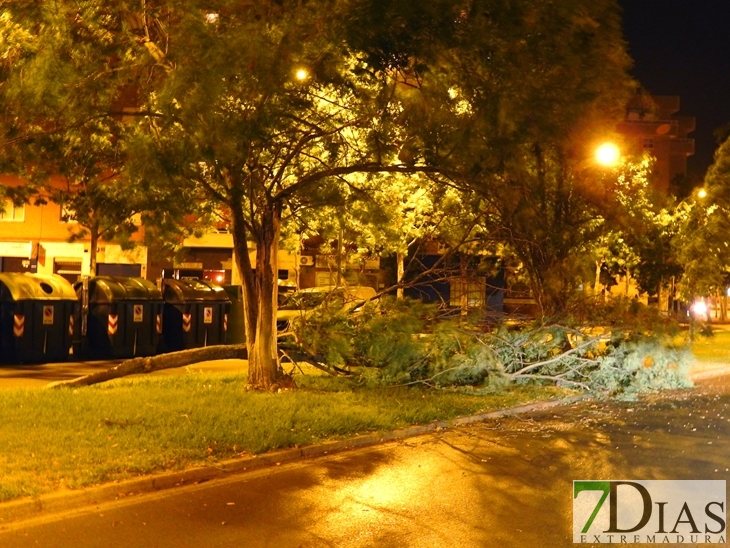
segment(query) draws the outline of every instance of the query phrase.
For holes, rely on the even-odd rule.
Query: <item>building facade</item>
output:
[[[627,105],[625,120],[618,125],[617,130],[623,137],[625,150],[628,155],[640,156],[647,152],[655,158],[654,170],[656,191],[667,193],[670,189],[670,184],[675,177],[687,175],[687,158],[695,153],[695,140],[687,136],[695,129],[695,118],[677,115],[680,109],[680,98],[676,96],[652,96],[643,92],[638,92]]]
[[[59,274],[74,283],[81,275],[89,274],[90,266],[90,245],[88,240],[69,242],[71,224],[62,219],[63,213],[61,206],[52,202],[37,204],[14,205],[9,199],[5,199],[0,217],[0,272],[26,272],[44,274]],[[140,246],[128,251],[116,244],[103,242],[97,248],[98,273],[147,277],[147,248]],[[23,185],[23,181],[15,177],[7,176],[0,176],[0,185],[13,186]]]

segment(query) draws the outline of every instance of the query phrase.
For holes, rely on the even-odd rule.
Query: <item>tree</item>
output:
[[[473,47],[454,50],[470,52],[452,61],[455,92],[467,102],[475,120],[467,145],[461,149],[462,172],[471,175],[464,182],[465,191],[482,198],[486,233],[510,247],[527,271],[531,289],[544,315],[562,311],[582,278],[581,272],[586,266],[584,248],[599,235],[604,194],[600,175],[585,164],[600,136],[611,135],[633,86],[626,73],[630,62],[621,33],[618,5],[610,0],[589,3],[570,0],[559,2],[499,2],[484,0],[471,3],[458,38]]]
[[[127,245],[143,219],[149,235],[171,237],[180,232],[183,202],[179,193],[166,193],[137,178],[128,170],[129,142],[133,129],[126,120],[136,108],[140,90],[133,84],[146,66],[135,53],[136,41],[120,39],[119,31],[129,13],[123,9],[100,8],[97,2],[84,2],[76,4],[25,2],[3,7],[1,30],[6,46],[2,67],[4,77],[0,97],[3,106],[1,164],[4,172],[17,174],[26,180],[25,186],[14,190],[17,199],[28,201],[34,194],[42,201],[50,200],[62,206],[62,220],[69,222],[69,241],[90,238],[90,272],[95,275],[97,248],[100,240],[115,241]],[[176,222],[165,221],[172,216]]]
[[[285,381],[277,359],[275,320],[278,245],[284,222],[304,210],[338,202],[345,191],[369,193],[367,174],[449,173],[449,183],[465,190],[462,200],[484,219],[485,231],[515,246],[525,243],[524,258],[559,257],[551,262],[531,261],[536,295],[546,295],[546,310],[559,304],[542,278],[570,257],[576,244],[571,232],[584,218],[566,212],[581,212],[586,200],[574,201],[582,180],[568,169],[581,157],[576,143],[585,143],[601,119],[605,126],[624,97],[626,59],[614,0],[599,0],[586,7],[582,1],[444,0],[282,0],[251,3],[239,0],[129,0],[111,5],[87,0],[80,2],[22,3],[50,22],[29,58],[38,60],[33,86],[21,79],[19,87],[34,97],[52,96],[48,109],[62,107],[82,120],[130,115],[137,120],[135,139],[127,141],[127,168],[153,187],[190,196],[230,212],[236,258],[242,277],[251,387],[269,388]],[[109,108],[122,89],[132,90],[134,111]],[[52,56],[57,55],[62,78],[50,78]],[[256,245],[256,260],[249,260],[248,243]],[[63,119],[66,128],[77,119]]]
[[[463,203],[472,205],[477,200],[486,247],[509,247],[526,268],[532,291],[545,314],[563,309],[579,283],[586,262],[580,252],[599,234],[601,202],[600,176],[585,165],[599,139],[611,134],[635,85],[627,75],[630,62],[621,30],[619,5],[613,0],[586,3],[579,0],[543,1],[478,0],[462,3],[435,2],[431,6],[382,0],[370,0],[358,14],[360,42],[370,65],[383,67],[390,51],[408,51],[415,66],[423,67],[425,89],[436,80],[448,91],[450,102],[444,102],[456,116],[447,140],[442,132],[434,131],[423,139],[425,152],[436,151],[440,162],[447,158],[451,170],[460,172],[453,181],[463,190]],[[442,20],[434,12],[448,15]]]
[[[344,192],[340,194],[341,202],[334,202],[317,210],[316,214],[301,218],[302,230],[308,233],[316,233],[334,239],[342,237],[359,249],[364,249],[374,256],[396,256],[396,294],[402,299],[405,282],[406,256],[423,241],[444,237],[444,228],[449,225],[447,218],[464,214],[457,194],[451,189],[446,188],[422,174],[368,174],[367,181],[355,192]],[[461,218],[461,224],[465,223],[467,218]]]
[[[673,278],[682,274],[671,243],[678,230],[682,207],[677,208],[672,197],[661,194],[652,189],[651,178],[652,159],[649,155],[639,160],[624,160],[615,171],[615,180],[610,187],[612,199],[608,201],[602,212],[603,229],[600,238],[589,247],[597,266],[608,279],[619,276],[635,280],[640,291],[652,296],[660,294]]]
[[[726,257],[730,244],[728,236],[730,232],[730,139],[727,139],[716,151],[714,163],[708,170],[705,179],[704,189],[706,194],[703,198],[689,198],[683,203],[680,212],[683,222],[678,235],[674,242],[677,250],[678,259],[684,270],[681,280],[681,295],[687,302],[698,296],[712,296],[725,289],[727,273],[730,269],[730,265]]]
[[[383,68],[371,67],[346,42],[347,30],[335,22],[348,20],[351,2],[318,0],[307,2],[218,3],[214,12],[209,3],[168,1],[142,17],[149,25],[164,26],[163,41],[157,44],[166,73],[156,94],[148,96],[145,138],[178,187],[197,189],[230,212],[236,259],[242,276],[246,336],[249,354],[249,385],[264,389],[285,381],[277,358],[275,322],[278,249],[283,220],[302,209],[318,207],[337,199],[343,188],[363,190],[361,174],[384,172],[404,174],[430,170],[407,123],[421,106],[418,82],[408,64]],[[398,158],[405,142],[414,149],[406,160]],[[249,260],[248,242],[256,245],[256,262]]]

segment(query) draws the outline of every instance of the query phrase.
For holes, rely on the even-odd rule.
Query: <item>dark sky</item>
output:
[[[701,177],[711,163],[717,144],[712,131],[730,122],[730,0],[618,0],[624,10],[624,29],[630,53],[635,62],[633,76],[651,93],[657,95],[679,95],[682,104],[679,114],[696,117],[696,131],[689,135],[696,140],[696,154],[689,158],[688,169],[691,175]]]

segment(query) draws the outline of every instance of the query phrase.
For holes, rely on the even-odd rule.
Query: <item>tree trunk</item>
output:
[[[91,277],[95,277],[97,273],[97,251],[99,239],[99,230],[98,223],[95,223],[94,226],[90,227],[90,246],[89,253],[90,265],[89,274]]]
[[[339,228],[337,262],[336,260],[337,267],[336,282],[336,286],[339,287],[342,285],[343,261],[343,254],[344,250],[343,246],[344,232],[342,224],[342,220],[340,217],[339,222],[340,226]]]
[[[404,254],[400,252],[396,254],[397,268],[397,282],[399,286],[397,289],[397,299],[402,300],[404,297],[404,290],[402,285],[404,280],[404,264],[405,258]]]
[[[233,240],[236,260],[241,278],[243,304],[245,337],[246,341],[255,341],[257,312],[258,308],[257,294],[255,284],[253,267],[250,260],[248,249],[248,233],[245,227],[242,213],[232,206],[233,220],[232,226],[233,230]]]
[[[467,272],[468,259],[463,252],[460,256],[460,280],[459,280],[461,292],[460,301],[461,316],[468,316],[468,281]]]
[[[57,388],[67,386],[87,386],[134,374],[145,374],[155,371],[172,368],[178,368],[205,361],[233,359],[246,359],[246,348],[242,345],[222,345],[191,349],[149,357],[140,357],[126,360],[114,367],[87,375],[68,380],[51,382],[44,387],[49,388]]]
[[[249,365],[248,383],[251,388],[263,390],[270,390],[283,383],[284,376],[279,364],[277,354],[276,312],[277,306],[278,250],[281,216],[280,207],[272,205],[263,210],[259,216],[259,224],[255,235],[256,251],[256,266],[254,270],[248,254],[247,243],[247,233],[241,211],[233,211],[234,225],[234,243],[241,273],[244,299],[244,314]]]
[[[262,227],[262,236],[257,243],[256,280],[258,291],[258,313],[254,345],[249,345],[249,385],[258,389],[269,389],[281,377],[277,358],[276,337],[276,302],[278,271],[278,255],[279,223],[277,218],[271,222]]]

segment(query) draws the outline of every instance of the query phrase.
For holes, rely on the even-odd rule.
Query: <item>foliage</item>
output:
[[[616,276],[629,276],[635,279],[641,291],[653,295],[674,276],[682,274],[671,244],[679,229],[680,210],[672,206],[669,198],[658,194],[651,186],[651,172],[653,161],[647,155],[636,161],[627,161],[616,171],[616,180],[608,187],[612,207],[604,209],[603,235],[587,247],[608,278],[601,280],[602,285],[614,284]]]
[[[574,326],[563,324],[533,325],[514,329],[503,325],[487,332],[462,321],[436,319],[438,311],[417,301],[390,301],[386,299],[378,307],[372,306],[358,314],[349,316],[339,311],[333,314],[323,310],[295,326],[298,340],[314,359],[372,382],[391,384],[423,384],[435,387],[471,386],[483,391],[500,390],[512,382],[545,381],[580,388],[601,394],[632,394],[646,391],[687,386],[689,358],[687,353],[672,348],[663,342],[670,340],[672,326],[647,307],[635,302],[618,303],[598,317],[606,321],[603,327],[594,327],[576,321]],[[658,366],[639,369],[636,364],[647,356]]]
[[[100,240],[115,241],[127,245],[143,219],[149,234],[170,241],[183,234],[183,215],[194,211],[196,201],[179,192],[163,192],[154,180],[142,180],[130,171],[130,147],[138,108],[140,76],[151,67],[136,55],[137,40],[133,33],[129,34],[131,4],[120,3],[102,8],[95,2],[68,3],[19,2],[3,4],[1,31],[7,41],[2,66],[4,77],[0,92],[2,106],[0,162],[4,173],[16,174],[23,179],[23,198],[28,202],[34,194],[42,201],[53,201],[62,207],[62,220],[69,223],[69,241],[90,238],[91,271],[95,273],[97,244]],[[156,222],[166,217],[174,217],[173,223]]]
[[[689,348],[677,349],[655,340],[635,343],[624,343],[599,358],[599,366],[590,373],[590,380],[595,390],[618,396],[624,399],[633,399],[641,393],[692,387],[693,385],[689,378],[689,371],[692,361],[692,355]]]
[[[606,139],[623,113],[623,107],[632,87],[626,72],[629,62],[623,41],[615,2],[590,2],[561,1],[559,10],[549,2],[503,2],[500,10],[487,10],[488,2],[476,2],[460,36],[474,44],[472,53],[459,61],[455,88],[469,102],[475,121],[468,144],[459,151],[471,177],[463,182],[466,194],[480,198],[487,241],[507,244],[527,270],[531,289],[544,314],[560,312],[586,273],[584,247],[599,235],[605,179],[587,160],[599,138]],[[522,36],[521,41],[510,40],[509,36]]]
[[[684,299],[689,301],[698,296],[709,296],[725,290],[727,274],[730,269],[726,256],[730,243],[728,236],[730,232],[730,138],[717,149],[715,161],[706,174],[704,190],[707,192],[705,197],[692,197],[685,202],[682,209],[682,223],[681,228],[674,241],[680,261],[684,268],[684,273],[681,280],[681,292]]]
[[[328,366],[344,366],[359,362],[366,366],[399,371],[409,370],[418,360],[420,347],[413,339],[418,333],[423,332],[428,317],[432,316],[435,309],[418,301],[397,301],[385,296],[379,304],[371,303],[354,315],[339,310],[318,309],[307,318],[294,320],[292,327],[298,341],[310,355],[320,357]],[[387,313],[382,313],[387,308]]]
[[[545,313],[563,309],[585,266],[580,252],[597,233],[596,172],[584,169],[585,145],[616,124],[632,84],[626,73],[629,65],[616,1],[452,0],[290,0],[241,3],[233,0],[126,0],[109,6],[99,1],[17,2],[18,27],[4,26],[12,45],[1,70],[22,67],[12,85],[2,88],[3,98],[20,114],[23,96],[44,108],[36,127],[54,123],[65,138],[95,119],[111,128],[107,152],[116,152],[131,176],[121,188],[140,193],[161,212],[146,219],[171,228],[179,218],[166,214],[194,204],[216,209],[230,221],[244,291],[246,336],[251,364],[250,385],[266,389],[282,374],[276,349],[275,312],[279,238],[304,225],[305,214],[328,207],[342,232],[348,207],[354,229],[374,246],[403,255],[408,244],[439,227],[442,234],[462,243],[477,221],[483,248],[508,247],[527,268],[534,293]],[[134,138],[115,141],[124,129],[112,127],[121,117],[131,118]],[[103,153],[93,165],[107,174],[110,161]],[[10,133],[21,131],[31,120],[17,118]],[[440,207],[447,203],[458,208],[455,216]],[[112,205],[137,203],[131,200],[108,200]],[[125,181],[122,175],[96,186]],[[256,247],[255,263],[249,255],[249,243]]]

